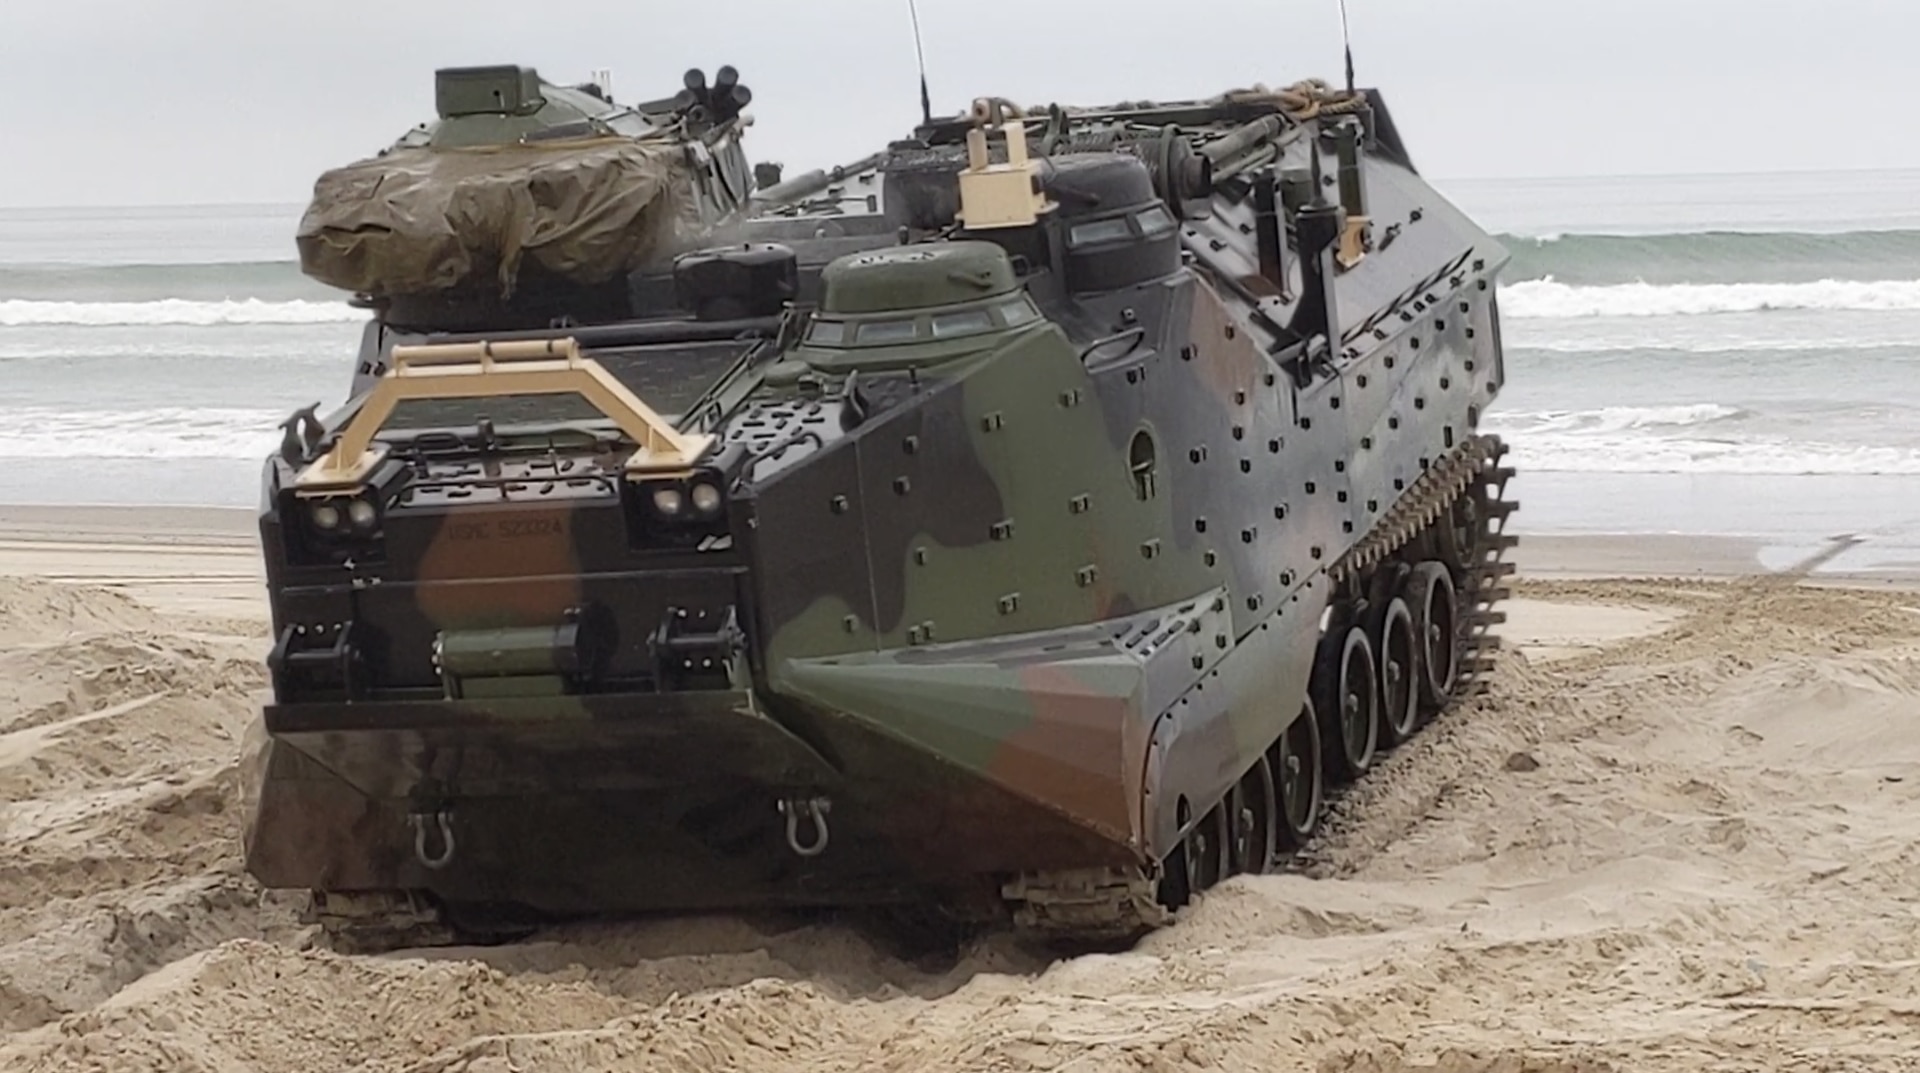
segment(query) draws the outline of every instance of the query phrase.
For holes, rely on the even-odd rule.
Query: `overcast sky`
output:
[[[750,155],[798,170],[855,158],[908,131],[919,116],[913,49],[906,0],[42,0],[0,0],[0,206],[304,202],[319,171],[368,155],[432,113],[435,66],[519,62],[567,83],[609,67],[616,98],[628,101],[672,93],[686,67],[734,64],[755,94]],[[1420,168],[1438,179],[1920,166],[1919,0],[1349,0],[1359,82],[1381,88]],[[918,0],[936,112],[959,111],[976,94],[1069,103],[1204,96],[1235,86],[1341,76],[1337,0]]]

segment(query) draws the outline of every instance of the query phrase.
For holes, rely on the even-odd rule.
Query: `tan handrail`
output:
[[[378,379],[358,412],[346,423],[333,447],[299,474],[295,487],[305,491],[332,491],[360,484],[387,451],[373,441],[401,402],[577,394],[607,417],[639,445],[624,467],[630,475],[685,473],[712,442],[711,435],[682,433],[595,362],[582,354],[576,338],[394,346],[391,369]]]

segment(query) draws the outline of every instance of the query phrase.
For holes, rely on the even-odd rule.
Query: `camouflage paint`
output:
[[[1042,319],[981,335],[876,348],[762,347],[756,369],[687,421],[749,456],[728,507],[730,545],[707,553],[635,545],[631,490],[614,481],[571,490],[564,504],[513,494],[488,506],[450,494],[390,507],[384,562],[339,570],[292,563],[284,465],[272,463],[262,524],[277,631],[350,622],[375,695],[347,698],[282,689],[249,756],[248,868],[271,886],[429,890],[455,902],[509,901],[559,911],[980,897],[992,903],[1005,876],[1113,867],[1151,871],[1295,720],[1314,665],[1324,609],[1342,599],[1343,556],[1383,524],[1427,469],[1463,444],[1502,379],[1491,282],[1507,255],[1399,161],[1397,143],[1366,168],[1370,216],[1394,234],[1334,281],[1341,336],[1303,378],[1295,361],[1314,347],[1284,331],[1305,284],[1292,258],[1283,288],[1260,274],[1250,200],[1213,196],[1210,213],[1181,223],[1183,260],[1152,278],[1102,293],[1070,294],[1044,265],[1019,278],[996,246],[953,241],[832,257],[822,277],[830,312],[854,317],[957,309],[1010,292],[1030,295]],[[549,674],[491,686],[526,696],[441,697],[431,640],[453,631],[556,626],[581,609],[581,633],[604,669],[594,688],[542,697]],[[734,612],[746,635],[721,688],[668,689],[650,680],[648,637],[676,607],[707,623]],[[405,814],[427,801],[453,805],[462,852],[437,872],[414,860]],[[833,845],[814,859],[786,851],[775,800],[828,796]],[[1141,435],[1153,445],[1153,488],[1143,495],[1130,463]],[[1274,168],[1303,165],[1313,142],[1287,144]],[[573,457],[590,485],[618,459]],[[494,476],[486,457],[448,484]],[[620,359],[640,370],[647,347],[625,346]]]

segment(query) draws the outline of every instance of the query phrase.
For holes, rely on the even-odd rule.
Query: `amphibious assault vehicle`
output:
[[[1508,565],[1503,445],[1476,427],[1505,379],[1495,281],[1508,252],[1420,178],[1380,94],[1307,83],[1181,102],[1027,109],[986,97],[847,167],[745,186],[737,109],[717,122],[698,73],[652,117],[649,196],[689,206],[650,248],[554,268],[534,293],[500,287],[497,254],[451,284],[409,269],[359,299],[375,312],[347,404],[324,419],[302,411],[264,472],[260,524],[272,605],[271,700],[249,745],[246,861],[265,886],[312,890],[316,914],[345,941],[416,942],[489,933],[568,914],[786,906],[919,907],[1076,940],[1138,935],[1226,875],[1282,868],[1315,834],[1329,796],[1482,682]],[[450,93],[465,108],[524,109],[545,83],[499,68]],[[540,198],[501,206],[593,232]],[[615,136],[601,130],[567,152],[594,152]]]

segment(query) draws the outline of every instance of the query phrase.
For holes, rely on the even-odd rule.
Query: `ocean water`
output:
[[[1790,547],[1847,532],[1867,536],[1886,556],[1920,544],[1920,171],[1615,179],[1438,182],[1441,191],[1506,240],[1513,252],[1502,295],[1510,383],[1486,422],[1512,442],[1522,531],[1709,533],[1758,536]],[[0,211],[0,502],[253,505],[262,456],[277,442],[276,424],[296,406],[342,401],[364,314],[298,272],[291,235],[302,205]]]

